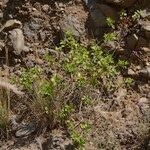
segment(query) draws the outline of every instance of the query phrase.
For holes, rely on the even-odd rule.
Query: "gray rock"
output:
[[[150,20],[150,8],[147,8],[143,10],[142,9],[141,14],[142,18],[144,18]]]
[[[133,35],[129,35],[127,38],[127,45],[129,49],[133,50],[136,46],[139,38],[138,37],[136,34],[131,34]]]
[[[23,33],[21,29],[14,29],[8,33],[10,33],[10,35],[9,36],[14,50],[14,52],[17,56],[18,55],[21,53],[24,48],[24,37]]]
[[[42,10],[45,12],[48,12],[50,7],[48,7],[50,6],[46,4],[42,6]]]
[[[108,17],[115,21],[116,23],[117,21],[117,17],[118,19],[117,13],[113,8],[107,5],[101,4],[102,5],[96,4],[93,3],[90,8],[90,13],[91,21],[90,25],[91,23],[91,29],[92,29],[95,36],[102,36],[104,32],[106,32],[107,29],[108,31],[108,26],[106,22],[106,20]]]
[[[107,5],[101,4],[102,5],[97,5],[90,10],[91,19],[93,20],[95,26],[98,27],[103,27],[107,26],[106,19],[108,17],[109,17],[116,21],[117,19],[117,13],[114,9]]]
[[[94,9],[94,10],[90,12],[91,17],[93,22],[94,22],[94,26],[97,27],[105,26],[106,24],[106,20],[104,19],[106,19],[104,15],[102,13],[100,9]]]
[[[148,47],[149,43],[146,39],[141,36],[139,36],[138,39],[138,41],[136,45],[136,49],[142,49],[144,47]]]
[[[36,130],[36,126],[34,122],[31,122],[31,123],[23,125],[20,125],[20,126],[16,133],[15,132],[16,137],[25,137],[29,135],[35,131]]]
[[[139,74],[144,77],[150,78],[150,66],[147,66],[147,67],[139,71]]]
[[[29,22],[24,23],[23,30],[26,37],[30,39],[33,38],[34,39],[38,39],[38,34],[42,24],[43,20],[39,18],[31,18],[31,20],[27,21]]]
[[[112,4],[121,6],[122,7],[129,7],[133,5],[136,0],[104,0],[107,2]]]
[[[42,148],[45,150],[45,149],[50,150],[73,150],[74,148],[74,147],[71,140],[66,137],[67,136],[61,135],[51,135],[51,137],[46,141],[42,143]]]
[[[136,72],[133,70],[129,68],[128,71],[128,75],[134,76],[135,74],[136,76]]]
[[[2,51],[2,49],[3,49],[5,45],[3,41],[0,41],[0,51]]]
[[[150,107],[150,102],[146,97],[142,97],[142,99],[141,97],[138,104],[140,108],[142,113],[147,116],[148,115],[150,115],[150,109],[149,105]]]
[[[83,35],[84,35],[85,31],[84,25],[78,20],[78,18],[70,14],[71,15],[68,15],[64,16],[62,20],[61,20],[59,24],[60,24],[60,26],[61,32],[63,37],[65,37],[65,33],[67,32],[71,32],[73,36],[77,39],[81,38],[79,37]]]
[[[128,36],[127,39],[127,45],[128,49],[132,50],[137,49],[142,49],[144,47],[148,47],[148,41],[144,38],[141,36],[137,36],[136,34],[132,34]]]
[[[148,47],[142,47],[141,50],[148,54],[150,54],[150,46]]]
[[[144,33],[146,38],[149,39],[150,39],[150,21],[146,20],[148,21],[139,21],[140,26],[141,24],[141,29]]]

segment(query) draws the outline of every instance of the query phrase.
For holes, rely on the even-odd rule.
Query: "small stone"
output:
[[[29,47],[25,46],[24,45],[23,51],[25,52],[29,52],[30,51]]]
[[[150,48],[148,47],[142,47],[141,50],[142,50],[146,53],[149,53],[150,52]]]
[[[139,21],[139,23],[141,26],[141,30],[144,31],[145,37],[148,39],[150,39],[150,21],[146,20],[148,21]]]
[[[82,0],[75,0],[76,5],[77,4],[81,4],[82,2]]]
[[[35,123],[32,122],[32,123],[27,124],[23,125],[22,124],[16,133],[15,132],[16,137],[24,137],[29,135],[34,132],[36,128]]]
[[[2,51],[2,49],[3,49],[5,45],[3,41],[0,41],[0,51]]]
[[[142,10],[140,14],[141,14],[142,18],[144,18],[150,20],[150,8],[149,8]]]
[[[14,49],[14,53],[17,55],[19,55],[22,51],[24,48],[24,38],[23,33],[21,29],[14,29],[8,33],[10,33],[10,35],[9,36],[13,47]]]
[[[141,97],[138,104],[143,114],[149,114],[150,110],[149,108],[150,108],[149,106],[150,102],[146,97],[142,97],[142,99]]]
[[[143,47],[148,47],[148,43],[149,44],[147,40],[141,36],[140,35],[138,41],[136,45],[136,49],[141,49]]]
[[[134,50],[135,47],[138,41],[138,36],[135,34],[131,34],[133,35],[129,35],[127,38],[127,45],[129,49]]]
[[[132,75],[130,76],[136,75],[136,74],[132,69],[128,69],[128,75]]]
[[[37,11],[37,9],[36,8],[32,8],[33,11]]]
[[[1,11],[0,13],[0,19],[4,18],[3,17],[3,13]]]
[[[147,68],[142,69],[139,73],[141,76],[145,77],[150,78],[150,66],[145,67]]]
[[[61,21],[60,20],[60,25],[62,36],[64,39],[65,37],[65,33],[69,31],[78,41],[83,34],[84,36],[85,30],[83,23],[82,25],[81,23],[78,18],[79,17],[76,17],[72,15],[65,15]]]
[[[35,62],[40,65],[44,64],[44,61],[41,59],[36,59]]]
[[[49,5],[46,4],[42,6],[42,9],[44,12],[48,12],[49,10]]]
[[[15,28],[21,28],[22,27],[22,23],[20,21],[16,20],[9,20],[0,28],[0,32],[1,32],[5,29],[11,30]]]
[[[123,118],[127,118],[132,112],[132,109],[130,108],[126,108],[122,110],[121,113]]]

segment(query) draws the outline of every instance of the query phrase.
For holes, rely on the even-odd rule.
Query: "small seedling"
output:
[[[104,34],[104,42],[108,42],[113,41],[117,39],[117,34],[114,32],[110,33]]]
[[[82,130],[87,132],[87,131],[91,129],[91,124],[87,123],[88,122],[83,122],[83,124],[82,122],[80,126]]]
[[[136,10],[132,16],[133,21],[138,21],[141,17],[142,10],[141,12],[141,10],[137,10],[137,12]]]
[[[122,10],[120,13],[120,18],[121,20],[126,17],[127,17],[127,14],[125,10]]]
[[[91,97],[87,96],[83,96],[82,100],[81,98],[83,105],[88,105],[86,106],[91,105],[92,101]]]
[[[106,21],[107,25],[113,29],[115,29],[115,22],[112,18],[108,17],[107,19],[106,17]]]
[[[80,150],[84,150],[85,144],[85,140],[83,136],[79,133],[78,133],[74,127],[73,122],[69,121],[67,123],[70,135],[71,138],[73,142],[74,146]],[[83,128],[85,128],[87,127],[83,125]]]
[[[130,87],[132,84],[133,86],[134,80],[131,78],[126,78],[125,77],[124,82],[127,87]]]
[[[38,76],[41,70],[38,68],[35,67],[30,69],[25,69],[23,70],[21,75],[20,80],[21,85],[23,85],[23,87],[27,90],[31,90],[32,88],[33,83]]]
[[[73,112],[74,108],[73,110],[73,106],[66,104],[66,106],[65,104],[61,110],[61,111],[59,115],[62,120],[63,120],[67,119],[71,112]]]
[[[51,96],[53,92],[54,88],[53,84],[49,81],[45,81],[45,83],[44,81],[40,87],[39,91],[39,95],[40,94],[45,97]]]

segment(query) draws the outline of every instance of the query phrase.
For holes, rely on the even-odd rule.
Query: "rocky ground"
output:
[[[86,141],[85,150],[96,150],[100,149],[107,150],[150,150],[150,144],[150,86],[149,82],[150,76],[150,4],[149,0],[123,0],[69,0],[0,0],[0,78],[0,83],[5,77],[20,76],[22,67],[29,68],[37,66],[44,68],[47,74],[51,73],[42,57],[48,52],[52,52],[59,44],[61,40],[65,38],[65,32],[70,31],[77,41],[86,46],[94,39],[102,43],[102,47],[115,54],[117,58],[124,58],[129,61],[129,66],[115,82],[119,84],[122,80],[123,76],[131,78],[134,84],[130,86],[122,87],[118,88],[113,94],[110,93],[105,95],[98,91],[94,93],[97,97],[94,101],[93,106],[86,109],[89,111],[83,112],[82,116],[77,114],[78,121],[81,121],[83,116],[89,121],[92,126],[88,133],[84,133]],[[43,125],[37,125],[37,121],[28,107],[30,99],[26,96],[22,97],[11,93],[11,112],[10,123],[8,135],[1,133],[0,150],[54,150],[75,149],[71,139],[65,129],[65,127],[60,126],[56,126],[49,130]],[[109,41],[102,42],[104,34],[112,32],[112,30],[117,32],[117,39]],[[110,17],[114,20],[114,27],[110,22],[110,27],[106,21]]]

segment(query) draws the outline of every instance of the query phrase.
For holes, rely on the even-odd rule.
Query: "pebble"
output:
[[[9,29],[9,31],[11,27],[11,29],[14,28],[21,28],[22,27],[22,23],[19,21],[15,19],[13,20],[9,20],[0,28],[0,32],[4,30],[5,29]]]
[[[128,75],[131,75],[132,76],[136,74],[132,69],[128,69]]]
[[[3,13],[1,11],[0,13],[0,19],[4,18],[3,17]]]
[[[144,69],[140,70],[139,74],[144,77],[149,78],[150,78],[150,66],[145,67]]]
[[[49,10],[49,5],[46,4],[42,6],[42,9],[44,12],[48,12]]]
[[[10,35],[9,36],[13,47],[14,49],[14,53],[17,55],[21,54],[21,53],[24,48],[24,37],[23,33],[21,29],[14,29],[8,33],[10,33]]]

